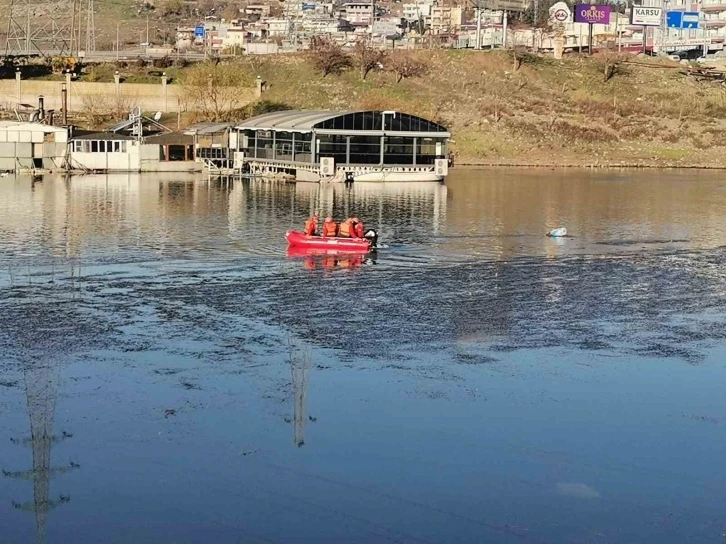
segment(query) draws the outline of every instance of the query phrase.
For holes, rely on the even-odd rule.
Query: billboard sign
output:
[[[668,28],[687,29],[697,29],[699,26],[699,12],[690,12],[670,11],[666,13],[666,24]]]
[[[197,25],[194,30],[194,34],[195,38],[203,38],[205,35],[205,27],[202,25]]]
[[[577,4],[575,7],[575,23],[599,24],[608,25],[610,20],[611,7],[605,5]]]
[[[633,6],[631,12],[631,24],[642,26],[660,26],[662,21],[662,8],[658,7],[653,7]]]

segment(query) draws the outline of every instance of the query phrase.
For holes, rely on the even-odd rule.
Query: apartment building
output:
[[[340,16],[351,24],[354,25],[366,24],[371,25],[374,19],[374,4],[370,3],[355,3],[351,2],[342,5],[340,9]]]

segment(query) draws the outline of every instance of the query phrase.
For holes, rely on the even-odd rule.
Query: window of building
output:
[[[182,145],[168,145],[168,161],[186,161],[185,153],[186,155],[186,146]]]
[[[194,160],[194,145],[174,144],[167,145],[159,145],[160,161],[164,162],[168,161],[171,162],[190,161]]]
[[[294,160],[298,162],[310,162],[311,160],[312,146],[311,148],[312,140],[312,133],[296,133],[294,147]]]
[[[273,137],[271,131],[257,131],[257,140],[256,153],[255,157],[265,159],[273,159]]]
[[[293,133],[281,131],[276,133],[275,138],[275,159],[291,161],[293,157]]]
[[[352,136],[350,139],[350,164],[380,164],[380,148],[381,144],[379,136]]]
[[[429,138],[418,138],[416,146],[416,165],[434,165],[436,158],[443,158],[445,155],[445,142],[443,139]]]
[[[406,165],[413,164],[413,138],[409,137],[395,137],[387,136],[385,139],[384,164],[401,165]]]
[[[346,164],[347,146],[347,137],[340,135],[320,135],[318,142],[318,158],[323,157],[333,157],[336,164]]]

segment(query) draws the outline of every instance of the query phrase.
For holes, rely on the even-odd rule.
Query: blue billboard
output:
[[[194,34],[195,38],[203,38],[205,35],[205,27],[202,25],[197,25],[194,30]]]
[[[699,27],[699,12],[668,11],[666,14],[666,23],[668,28],[685,29],[695,29]]]

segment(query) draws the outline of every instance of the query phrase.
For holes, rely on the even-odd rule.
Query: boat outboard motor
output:
[[[372,247],[376,247],[377,245],[378,236],[377,231],[373,229],[370,229],[365,232],[364,237],[366,239],[370,242],[371,246]]]
[[[352,184],[354,181],[354,177],[352,172],[346,172],[345,179],[345,184]]]

